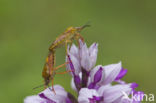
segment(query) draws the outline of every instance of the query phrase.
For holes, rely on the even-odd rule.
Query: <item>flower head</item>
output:
[[[67,65],[67,70],[71,70],[72,72],[70,73],[72,77],[71,84],[73,89],[77,92],[78,96],[78,99],[74,99],[76,98],[71,94],[65,91],[61,86],[57,85],[53,86],[56,92],[56,96],[51,90],[47,89],[35,96],[31,96],[27,97],[24,101],[26,103],[140,103],[143,98],[143,97],[140,96],[144,93],[143,92],[134,90],[138,87],[138,84],[134,83],[127,83],[121,79],[126,75],[128,69],[124,69],[121,62],[104,66],[103,65],[99,65],[95,66],[97,57],[98,49],[98,43],[93,43],[88,49],[87,45],[80,40],[79,43],[79,47],[77,47],[73,44],[69,50],[68,48],[68,53],[66,57],[66,62],[70,62]],[[134,98],[130,98],[131,94],[135,94],[139,99],[140,100],[134,100]],[[115,81],[116,83],[117,84],[113,85]]]

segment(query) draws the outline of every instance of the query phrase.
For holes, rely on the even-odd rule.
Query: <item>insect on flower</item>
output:
[[[53,84],[54,76],[56,73],[57,75],[56,70],[58,69],[66,64],[67,64],[67,70],[72,70],[72,73],[70,73],[72,77],[71,83],[72,89],[74,89],[77,94],[76,97],[69,92],[65,91],[63,87],[59,85],[55,85],[49,88],[49,89],[54,91],[52,92],[47,89],[41,92],[37,95],[29,96],[24,99],[24,103],[140,103],[145,100],[144,99],[144,92],[140,91],[135,91],[138,86],[135,82],[131,83],[127,83],[121,79],[126,75],[128,70],[123,68],[122,63],[120,62],[113,64],[102,66],[104,65],[98,65],[96,66],[97,57],[98,53],[98,43],[94,43],[88,48],[86,43],[81,40],[79,40],[79,45],[77,46],[73,44],[70,49],[69,47],[68,49],[68,53],[66,56],[66,62],[63,64],[55,68],[54,66],[55,62],[55,49],[63,45],[66,45],[66,40],[74,40],[75,35],[73,38],[64,39],[64,42],[61,37],[61,40],[65,43],[58,43],[56,48],[51,50],[50,48],[49,53],[47,57],[43,72],[43,77],[45,80],[45,84],[46,88],[51,80]],[[154,100],[154,95],[151,95],[152,100]],[[66,33],[67,31],[63,33],[67,34]],[[50,47],[53,46],[52,44]],[[64,72],[65,73],[60,73],[62,74],[66,73]],[[67,32],[70,33],[72,32]],[[68,62],[70,63],[65,63]],[[50,72],[51,69],[51,74]]]
[[[86,27],[91,26],[87,24],[86,25],[79,27],[71,27],[67,28],[65,32],[58,37],[56,39],[51,45],[49,48],[49,53],[46,59],[46,63],[45,64],[42,72],[42,76],[44,79],[44,84],[45,88],[48,87],[48,86],[51,80],[52,84],[52,90],[55,94],[55,91],[53,87],[54,82],[53,84],[55,74],[60,74],[64,74],[68,72],[72,72],[70,70],[68,71],[57,73],[56,72],[56,70],[66,65],[68,63],[65,63],[61,65],[60,65],[57,67],[55,67],[55,55],[56,49],[60,47],[65,46],[66,52],[67,55],[67,47],[69,43],[70,45],[70,47],[73,42],[73,40],[77,40],[77,42],[80,38],[83,42],[83,37],[81,36],[80,31]]]

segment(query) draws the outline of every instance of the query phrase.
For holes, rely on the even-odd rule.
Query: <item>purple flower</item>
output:
[[[134,90],[138,87],[138,84],[134,83],[127,83],[121,79],[126,75],[128,69],[123,69],[122,64],[121,62],[104,66],[103,65],[99,65],[95,66],[97,57],[98,47],[98,43],[93,43],[88,49],[87,45],[80,40],[79,43],[79,47],[77,47],[73,44],[69,50],[68,48],[68,53],[66,57],[66,62],[70,62],[67,65],[67,70],[71,70],[73,72],[70,72],[70,73],[72,77],[71,82],[71,86],[76,92],[78,96],[77,99],[71,94],[65,91],[61,86],[57,85],[53,86],[56,92],[56,96],[51,90],[47,89],[37,95],[27,97],[24,101],[24,103],[140,103],[143,99],[143,92]],[[135,98],[133,98],[133,95],[135,95]],[[116,82],[115,86],[113,83]]]

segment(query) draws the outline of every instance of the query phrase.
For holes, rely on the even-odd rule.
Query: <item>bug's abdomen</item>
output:
[[[49,76],[50,73],[49,73],[47,64],[45,64],[42,72],[42,77],[45,78],[49,78],[50,74]]]
[[[51,74],[53,74],[54,67],[55,63],[55,51],[50,51],[47,58],[46,57],[46,62],[43,69],[42,73],[42,77],[45,79],[50,78]]]

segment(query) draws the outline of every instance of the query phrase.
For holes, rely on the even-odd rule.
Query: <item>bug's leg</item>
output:
[[[52,90],[56,96],[56,93],[54,87],[54,80],[53,77],[51,81],[52,83]]]
[[[60,65],[53,69],[56,70],[62,67],[66,67],[66,63],[67,64],[70,62],[65,62],[65,63]]]
[[[71,70],[67,70],[67,71],[55,73],[58,74],[65,74],[73,71]]]
[[[76,33],[75,39],[76,39],[79,47],[80,49],[80,45],[79,40],[80,38],[82,42],[84,42],[84,38],[82,37],[80,33]]]
[[[84,39],[80,33],[76,33],[75,39],[78,41],[80,39],[81,39],[83,43],[84,41]]]

